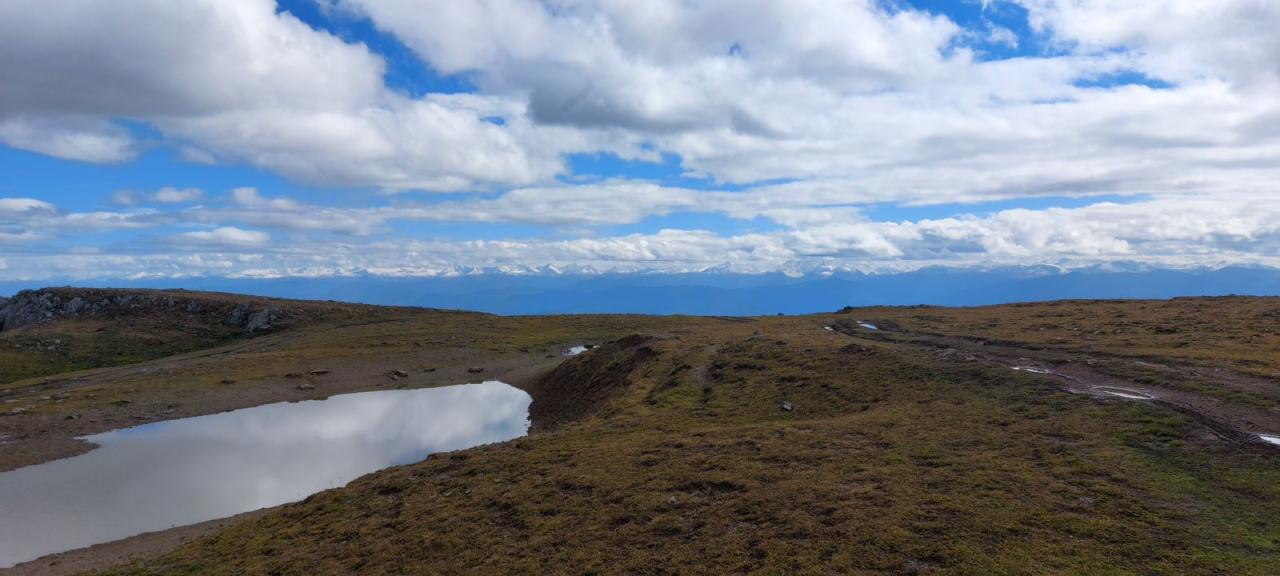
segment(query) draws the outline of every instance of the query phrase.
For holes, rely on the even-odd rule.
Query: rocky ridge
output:
[[[289,314],[285,308],[260,298],[234,299],[186,291],[61,288],[44,288],[35,290],[24,290],[9,298],[0,298],[0,332],[7,331],[64,318],[93,318],[116,319],[123,317],[150,314],[182,314],[201,317],[203,321],[242,329],[249,334],[270,330]]]

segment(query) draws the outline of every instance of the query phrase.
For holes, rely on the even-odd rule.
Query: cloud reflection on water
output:
[[[321,490],[341,486],[357,477],[386,467],[420,460],[430,454],[512,439],[527,434],[529,395],[500,381],[429,389],[384,391],[339,395],[326,400],[273,404],[213,415],[155,423],[85,437],[101,447],[86,454],[0,474],[0,566],[7,566],[53,553],[295,501]]]

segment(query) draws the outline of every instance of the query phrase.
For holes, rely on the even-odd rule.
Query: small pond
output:
[[[192,524],[295,501],[322,490],[339,487],[360,476],[390,466],[420,461],[429,454],[513,439],[527,434],[530,397],[523,391],[497,381],[427,389],[382,391],[339,395],[327,399],[267,405],[199,417],[160,422],[84,437],[101,447],[78,456],[0,473],[0,568],[49,554],[163,529]]]

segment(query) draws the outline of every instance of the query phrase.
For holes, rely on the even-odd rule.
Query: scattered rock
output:
[[[300,383],[294,387],[298,390],[311,390],[316,389],[314,385],[310,383]]]
[[[285,378],[292,379],[302,378],[302,374],[294,372],[290,372],[292,373],[287,373],[285,374]]]
[[[485,369],[482,367],[469,367],[467,370],[468,373],[476,374],[484,372]]]
[[[793,409],[793,405],[789,402],[782,402],[781,406],[783,410],[787,412],[791,412]]]
[[[64,420],[76,420],[81,418],[81,414],[69,414],[64,417]]]
[[[397,369],[392,371],[393,375],[398,378],[406,378],[410,375],[406,371]]]
[[[428,367],[430,368],[424,368],[423,371],[425,373],[431,373],[436,371],[437,369],[433,367]]]
[[[245,324],[245,331],[251,334],[256,331],[264,330],[272,328],[274,323],[281,317],[280,311],[273,307],[268,306],[254,313],[250,316]]]
[[[308,374],[318,376],[327,374],[331,371],[327,369],[315,369],[309,371]]]
[[[239,304],[233,308],[224,321],[224,324],[231,326],[237,326],[243,323],[248,310],[247,306],[243,304]]]

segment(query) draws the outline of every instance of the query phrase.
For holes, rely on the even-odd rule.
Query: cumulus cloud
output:
[[[64,158],[98,162],[120,162],[133,157],[139,144],[129,131],[110,122],[111,117],[148,121],[175,140],[185,141],[188,156],[247,162],[313,183],[370,185],[388,188],[459,189],[491,183],[521,184],[551,177],[561,169],[557,138],[536,134],[533,126],[516,122],[499,127],[482,119],[490,113],[518,112],[522,105],[493,99],[434,97],[410,100],[383,85],[384,62],[361,44],[352,44],[311,28],[287,12],[277,12],[273,0],[202,0],[178,3],[149,0],[127,0],[109,5],[89,0],[75,0],[52,6],[27,1],[7,2],[0,6],[0,139],[6,144]],[[564,139],[571,150],[577,137]]]
[[[1024,7],[1036,39],[984,19],[968,30],[944,15],[878,0],[657,0],[641,3],[606,0],[318,0],[336,18],[365,18],[409,47],[432,71],[465,76],[477,93],[412,95],[386,86],[386,62],[367,47],[312,28],[267,0],[119,1],[72,0],[47,6],[21,0],[0,6],[0,143],[87,163],[125,163],[150,146],[174,146],[191,162],[252,164],[309,185],[355,188],[363,197],[335,204],[243,188],[206,195],[185,187],[116,194],[121,211],[67,212],[39,199],[0,199],[0,239],[12,244],[89,231],[199,226],[198,232],[156,231],[184,246],[182,253],[115,254],[102,267],[136,274],[146,266],[240,274],[309,270],[438,273],[461,266],[527,267],[580,264],[600,269],[696,270],[729,262],[738,271],[801,270],[827,266],[879,270],[925,266],[1042,263],[1082,265],[1123,259],[1175,265],[1275,262],[1280,146],[1280,5],[1256,0],[983,0],[984,10]],[[867,218],[868,205],[910,206],[1104,196],[1124,202],[884,223]],[[572,177],[566,155],[607,152],[633,161],[676,157],[688,185]],[[394,223],[483,222],[530,225],[555,230],[542,238],[475,241],[396,236]],[[769,232],[736,235],[692,229],[612,236],[599,230],[687,212],[770,222]],[[1026,41],[1044,43],[1028,57],[991,58],[976,45],[1027,48]],[[443,200],[416,195],[373,196],[369,190],[459,192]],[[138,136],[122,120],[140,120],[162,134],[155,142]],[[10,258],[10,269],[39,270],[48,263]]]
[[[492,0],[465,3],[394,0],[326,0],[325,5],[368,18],[403,41],[435,70],[473,77],[481,94],[406,96],[383,85],[384,62],[367,48],[311,28],[266,0],[101,3],[79,0],[40,10],[21,2],[0,6],[0,75],[0,139],[16,147],[98,162],[121,162],[137,152],[132,134],[108,120],[120,116],[148,121],[182,144],[186,157],[250,163],[314,184],[453,191],[499,186],[543,186],[565,171],[563,154],[601,150],[645,158],[644,146],[678,155],[689,173],[735,184],[778,179],[858,181],[859,196],[914,201],[962,201],[1034,193],[1147,193],[1169,188],[1172,174],[1195,172],[1206,176],[1173,184],[1211,189],[1237,185],[1238,173],[1223,165],[1276,157],[1280,113],[1274,82],[1280,70],[1279,9],[1253,0],[1148,2],[1022,0],[1033,26],[1067,48],[1050,57],[979,60],[965,44],[974,35],[1009,45],[1011,31],[984,22],[982,30],[964,30],[945,16],[869,0],[647,2]],[[1101,89],[1079,83],[1135,70],[1176,84],[1160,91],[1138,86]]]
[[[1015,0],[1029,11],[1032,26],[1051,33],[1060,41],[1088,51],[1129,50],[1135,52],[1137,67],[1151,76],[1177,82],[1193,81],[1209,75],[1248,85],[1274,86],[1280,74],[1280,5],[1263,0],[1153,0],[1142,2],[1127,2],[1115,0]]]

